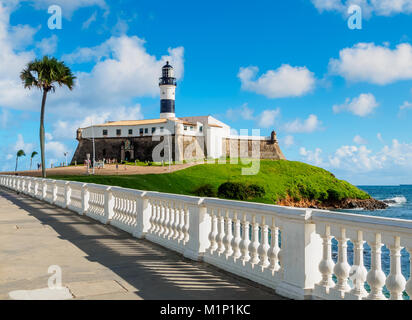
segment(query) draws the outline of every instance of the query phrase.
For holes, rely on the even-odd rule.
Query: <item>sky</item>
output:
[[[412,184],[412,0],[292,0],[226,1],[72,0],[0,0],[0,171],[14,170],[17,149],[23,149],[28,155],[20,159],[19,169],[28,169],[30,165],[30,152],[39,150],[39,126],[41,95],[39,91],[24,89],[18,75],[29,61],[49,55],[64,61],[77,76],[74,90],[59,88],[48,97],[46,108],[46,150],[47,166],[64,161],[66,151],[70,160],[77,146],[75,129],[110,120],[150,119],[159,117],[159,91],[157,79],[166,60],[174,66],[178,82],[176,93],[176,116],[212,115],[235,129],[260,129],[262,135],[269,136],[272,130],[276,131],[283,152],[288,160],[301,161],[325,168],[340,178],[358,185]],[[50,29],[48,23],[53,13],[47,11],[52,4],[60,6],[63,16],[61,29]],[[355,3],[361,10],[361,29],[350,28],[347,20],[354,21],[347,9]],[[41,160],[36,156],[34,165]]]

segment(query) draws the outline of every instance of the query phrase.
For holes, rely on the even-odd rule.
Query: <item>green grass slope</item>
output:
[[[217,190],[220,184],[228,181],[235,182],[243,182],[249,184],[256,184],[264,187],[266,192],[265,197],[250,200],[254,201],[272,204],[287,198],[297,201],[304,200],[315,200],[321,203],[339,200],[347,198],[356,199],[370,199],[369,195],[347,182],[336,178],[333,174],[323,169],[300,162],[283,160],[275,161],[261,160],[259,173],[255,175],[242,175],[240,170],[246,166],[238,164],[206,164],[194,166],[177,172],[161,174],[111,176],[65,176],[53,177],[57,179],[61,179],[117,186],[135,189],[181,194],[192,195],[197,188],[206,184],[210,184]]]

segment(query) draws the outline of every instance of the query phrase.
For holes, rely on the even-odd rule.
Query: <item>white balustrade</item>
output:
[[[295,208],[211,198],[203,198],[82,183],[29,177],[0,175],[0,186],[19,192],[90,217],[104,224],[109,224],[133,235],[138,238],[143,238],[180,253],[193,260],[200,260],[273,289],[279,294],[294,299],[371,299],[375,300],[384,299],[402,300],[412,295],[412,269],[409,275],[402,274],[406,263],[412,264],[412,221],[318,210]],[[390,264],[383,265],[383,254]],[[337,255],[336,265],[332,258],[332,253]],[[409,260],[403,255],[407,251],[410,255]]]
[[[385,300],[389,298],[395,300],[404,300],[404,292],[408,293],[408,284],[402,272],[402,260],[401,251],[403,247],[408,248],[412,243],[412,221],[406,220],[326,211],[314,210],[312,218],[316,225],[317,231],[323,239],[323,257],[319,267],[323,279],[315,285],[314,297],[320,299],[351,299],[360,300],[364,299],[379,300]],[[390,265],[386,268],[389,272],[385,274],[382,262],[382,249],[385,245],[390,251],[389,257]],[[333,236],[338,241],[338,260],[336,265],[333,264],[331,242]],[[353,242],[353,266],[349,265],[347,254],[347,241]],[[369,247],[370,262],[368,271],[364,260],[365,242]],[[336,278],[336,284],[332,279],[333,274]]]
[[[105,192],[108,187],[100,185],[92,184],[87,184],[87,198],[86,205],[84,211],[85,214],[90,217],[103,223],[105,223]]]
[[[57,206],[65,208],[66,206],[66,184],[68,184],[68,182],[64,181],[56,181],[55,184],[56,192],[55,196],[55,200],[54,202]]]
[[[139,204],[142,200],[142,195],[145,193],[140,191],[115,187],[111,187],[110,189],[106,191],[108,193],[108,197],[112,197],[112,207],[111,209],[113,212],[111,216],[107,217],[111,225],[115,226],[124,231],[131,233],[135,231],[137,224],[137,220],[138,214]]]
[[[67,207],[69,209],[80,214],[82,214],[82,202],[83,204],[82,197],[82,189],[84,184],[80,182],[70,182],[70,187],[71,191],[69,197],[69,203]]]

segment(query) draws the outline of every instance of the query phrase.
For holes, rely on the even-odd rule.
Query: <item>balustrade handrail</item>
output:
[[[7,175],[0,175],[0,185],[90,217],[105,224],[110,224],[138,238],[145,238],[184,255],[192,260],[200,260],[273,289],[282,296],[298,299],[385,299],[389,291],[391,299],[402,300],[406,293],[412,297],[412,276],[407,282],[402,271],[412,264],[412,221],[394,218],[380,217],[308,208],[287,207],[268,204],[140,190],[89,183]],[[390,272],[386,277],[382,265],[383,244],[390,250]],[[356,271],[354,280],[349,280],[350,272],[348,242],[352,241],[353,266]],[[364,257],[365,243],[369,244],[370,272],[367,271]],[[403,248],[409,252],[409,262],[401,252]],[[332,250],[338,251],[334,262]],[[363,285],[367,283],[370,288],[368,293]]]
[[[326,210],[313,210],[311,214],[311,219],[314,223],[321,222],[325,222],[338,224],[342,224],[358,228],[362,228],[370,230],[376,230],[377,227],[380,230],[391,232],[398,232],[407,234],[412,237],[412,220],[408,220],[396,218],[383,217],[379,217],[367,215],[362,215],[350,213],[342,212],[337,212]]]

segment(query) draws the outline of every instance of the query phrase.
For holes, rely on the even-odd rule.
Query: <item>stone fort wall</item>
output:
[[[131,161],[137,160],[144,161],[161,161],[158,157],[165,157],[164,160],[168,162],[169,142],[171,143],[171,157],[175,160],[183,160],[204,159],[207,152],[204,136],[195,137],[193,136],[175,136],[173,135],[165,140],[163,136],[154,141],[153,136],[148,136],[125,138],[95,138],[95,160],[110,159],[115,159],[119,162],[126,160]],[[277,160],[286,159],[281,150],[276,139],[255,141],[226,138],[222,142],[222,152],[227,157],[255,158]],[[87,158],[87,154],[93,155],[93,143],[91,139],[84,139],[80,137],[78,139],[79,143],[72,159],[72,165],[76,162],[79,164],[84,162]],[[163,149],[167,149],[166,158]],[[152,155],[155,155],[155,160]]]

